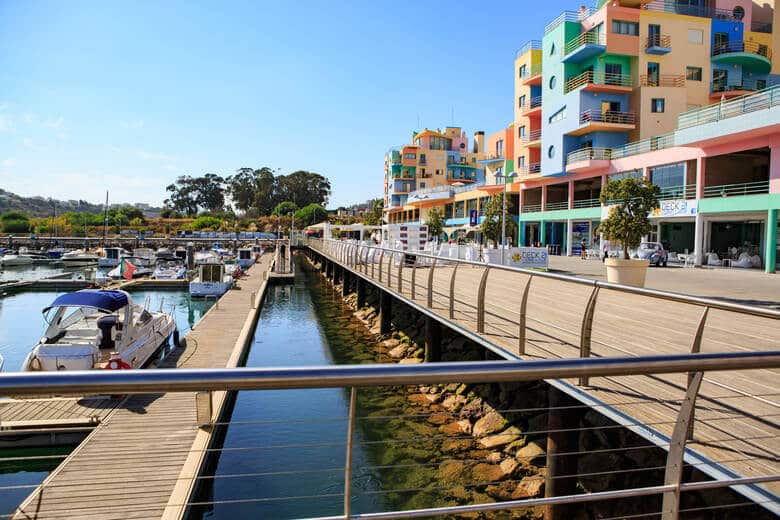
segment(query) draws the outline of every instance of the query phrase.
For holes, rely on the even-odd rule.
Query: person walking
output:
[[[587,258],[586,243],[584,237],[581,241],[580,245],[581,249],[580,254],[582,260],[584,260]]]
[[[608,256],[609,252],[610,245],[609,241],[605,237],[602,241],[601,249],[603,254],[602,259],[602,263],[603,261],[604,263]]]

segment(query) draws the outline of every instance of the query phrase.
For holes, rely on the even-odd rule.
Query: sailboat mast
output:
[[[106,199],[104,207],[104,217],[103,240],[103,247],[105,248],[106,243],[106,239],[108,219],[108,201],[109,193],[107,189],[106,194]]]

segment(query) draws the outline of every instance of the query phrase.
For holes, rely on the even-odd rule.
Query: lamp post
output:
[[[511,179],[515,178],[517,174],[515,171],[504,176],[504,185],[502,205],[501,238],[502,236],[501,251],[501,264],[504,265],[505,263],[506,234],[506,221],[507,199],[507,184],[506,179],[507,177]]]

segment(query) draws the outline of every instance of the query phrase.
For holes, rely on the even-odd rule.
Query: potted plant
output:
[[[649,264],[649,260],[631,259],[628,251],[638,247],[643,237],[651,231],[652,227],[649,216],[659,206],[658,199],[660,188],[645,179],[627,177],[619,180],[610,180],[602,189],[600,196],[601,203],[609,207],[608,217],[599,224],[597,229],[607,240],[621,244],[623,251],[622,258],[606,258],[607,278],[609,282],[642,287],[645,281],[646,271]]]

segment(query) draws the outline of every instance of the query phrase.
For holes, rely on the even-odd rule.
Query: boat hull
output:
[[[217,296],[221,296],[231,288],[233,282],[196,282],[194,281],[189,284],[190,295],[194,297]]]

